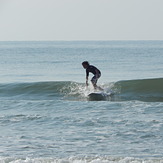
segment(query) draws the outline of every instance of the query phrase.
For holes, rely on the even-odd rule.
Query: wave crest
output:
[[[92,88],[87,89],[85,88],[85,84],[81,83],[74,82],[68,81],[53,81],[51,82],[45,82],[23,83],[16,83],[4,84],[0,84],[0,98],[3,99],[19,99],[42,99],[49,100],[65,98],[65,99],[80,100],[87,100],[87,95],[94,90],[90,89]],[[105,92],[110,92],[110,91],[114,92],[114,95],[104,100],[115,101],[123,101],[136,100],[154,102],[163,102],[163,78],[158,78],[154,79],[150,79],[132,80],[120,81],[113,83],[108,83],[101,86],[104,88]]]

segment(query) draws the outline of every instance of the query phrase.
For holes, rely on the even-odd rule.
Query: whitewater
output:
[[[45,163],[49,162],[72,163],[131,163],[154,162],[163,163],[163,79],[162,75],[163,69],[163,41],[32,41],[11,41],[7,42],[0,42],[0,129],[0,162],[7,163],[33,163],[40,162]],[[111,96],[101,99],[92,99],[88,97],[88,94],[94,91],[90,82],[88,89],[85,85],[85,71],[80,63],[86,60],[98,67],[102,73],[102,75],[97,84],[102,87],[106,93],[112,92]]]

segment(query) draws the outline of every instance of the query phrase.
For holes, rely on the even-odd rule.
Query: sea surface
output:
[[[27,41],[21,42],[10,41],[8,42],[0,42],[0,163],[50,163],[52,162],[63,163],[163,163],[163,41],[32,41]],[[93,65],[99,68],[102,73],[102,75],[97,84],[103,88],[105,93],[113,93],[109,96],[95,99],[90,98],[88,94],[94,91],[90,82],[88,87],[85,86],[85,79],[86,73],[81,64],[84,61],[88,61]],[[89,80],[93,77],[90,73]]]

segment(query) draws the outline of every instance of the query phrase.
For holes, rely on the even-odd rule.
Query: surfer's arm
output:
[[[86,76],[86,86],[88,86],[88,76]]]
[[[90,71],[86,70],[86,86],[88,86],[88,82],[89,72]]]

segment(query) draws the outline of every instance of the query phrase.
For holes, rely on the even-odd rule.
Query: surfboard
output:
[[[92,100],[105,100],[110,96],[112,95],[111,91],[110,93],[100,92],[94,92],[89,94],[88,95],[89,99]]]

